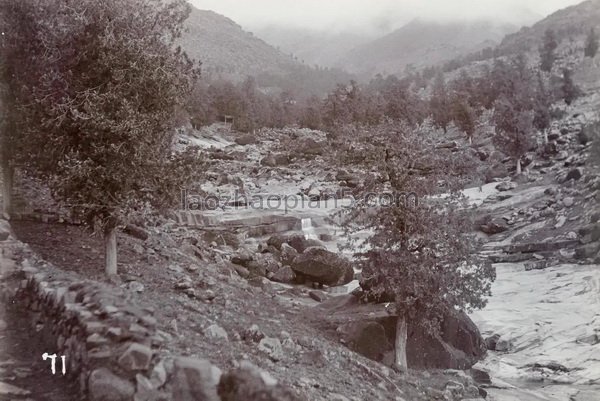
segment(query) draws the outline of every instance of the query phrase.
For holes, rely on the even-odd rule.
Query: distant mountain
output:
[[[573,39],[578,36],[586,35],[590,28],[595,27],[597,32],[600,32],[600,0],[588,0],[576,5],[557,11],[540,21],[529,27],[525,27],[518,31],[505,37],[498,48],[502,53],[506,54],[536,50],[541,42],[546,30],[550,29],[554,31],[558,39],[568,38]]]
[[[337,65],[340,58],[357,46],[364,44],[374,39],[374,37],[364,34],[360,34],[349,32],[334,33],[295,28],[289,28],[282,26],[274,25],[270,25],[261,28],[255,31],[256,35],[264,40],[268,43],[276,47],[286,54],[292,55],[300,61],[310,65],[318,65],[324,67],[332,67]]]
[[[419,68],[438,64],[484,48],[496,45],[508,33],[518,29],[513,25],[503,24],[499,25],[489,21],[465,22],[433,22],[421,20],[414,20],[406,25],[381,38],[359,46],[347,53],[339,62],[339,66],[344,68],[353,73],[371,76],[377,73],[392,74],[401,72],[409,65]]]
[[[181,39],[181,45],[190,57],[201,61],[203,74],[208,77],[221,77],[231,79],[242,78],[248,75],[256,75],[260,73],[283,73],[298,63],[250,33],[245,31],[231,19],[211,11],[197,9],[192,6],[192,12],[185,24],[187,29]]]

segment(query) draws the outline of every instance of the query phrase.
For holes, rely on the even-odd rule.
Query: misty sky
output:
[[[374,32],[390,31],[417,17],[439,20],[490,18],[518,24],[531,23],[561,8],[578,3],[584,0],[190,0],[197,8],[213,10],[230,18],[248,30],[259,29],[267,25],[278,25],[290,28],[310,28],[318,30],[344,31],[357,29]]]

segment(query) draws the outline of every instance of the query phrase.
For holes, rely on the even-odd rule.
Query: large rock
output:
[[[282,243],[280,247],[281,252],[280,257],[281,263],[285,265],[287,265],[291,264],[298,254],[298,251],[290,245],[286,243]]]
[[[272,167],[283,166],[288,165],[290,161],[288,156],[284,154],[272,154],[267,156],[260,161],[261,166]]]
[[[585,244],[593,242],[600,240],[600,223],[593,223],[595,224],[590,224],[579,229],[579,234],[581,238],[581,243]]]
[[[591,243],[589,244],[583,245],[575,249],[574,259],[578,260],[584,260],[589,258],[600,257],[600,243]]]
[[[375,361],[382,361],[387,351],[391,350],[393,346],[389,341],[385,328],[381,323],[374,321],[359,321],[349,323],[338,327],[337,331],[342,334],[345,341],[349,348]]]
[[[505,231],[509,228],[508,224],[505,219],[501,218],[494,218],[483,224],[481,224],[479,228],[481,231],[489,235],[501,233]]]
[[[293,248],[299,253],[304,252],[307,248],[315,246],[321,246],[320,241],[311,239],[307,239],[301,234],[289,234],[287,235],[278,234],[271,236],[268,240],[266,244],[274,247],[278,250],[282,250],[282,245],[287,244]]]
[[[206,360],[187,357],[181,357],[174,360],[174,368],[172,382],[172,399],[179,401],[219,401],[216,387],[220,380],[221,376],[221,371]]]
[[[280,385],[267,373],[262,371],[257,367],[247,362],[242,362],[239,368],[231,371],[223,375],[218,385],[218,393],[222,401],[301,401],[301,399],[290,390]]]
[[[583,172],[581,168],[575,168],[571,170],[570,170],[567,175],[565,179],[565,181],[574,180],[578,180],[583,176]]]
[[[151,349],[145,345],[137,343],[131,343],[127,348],[120,357],[118,361],[119,365],[124,369],[128,371],[140,371],[148,369],[153,353]]]
[[[116,375],[106,368],[100,368],[93,371],[89,376],[88,389],[88,394],[91,401],[127,401],[131,400],[135,392],[134,384],[129,381]]]
[[[289,265],[282,266],[271,278],[272,281],[283,283],[287,283],[290,284],[294,282],[296,278],[296,275],[292,269]]]
[[[494,187],[499,191],[508,191],[516,188],[517,186],[518,185],[514,182],[510,181],[504,181],[500,183]]]
[[[448,312],[442,321],[440,333],[435,336],[431,336],[420,326],[410,326],[407,345],[407,359],[410,367],[428,369],[444,368],[465,370],[471,367],[486,355],[487,347],[477,327],[469,317],[464,312],[456,313]]]
[[[409,323],[407,345],[407,358],[409,367],[417,369],[468,369],[485,356],[487,350],[485,342],[476,326],[465,313],[452,313],[448,311],[441,324],[441,329],[438,335],[432,336],[420,326]],[[392,308],[386,307],[386,304],[360,303],[358,297],[349,294],[332,298],[320,304],[316,310],[321,311],[325,320],[336,325],[337,331],[350,347],[366,356],[385,363],[393,363],[393,358],[382,358],[383,355],[393,354],[397,319]],[[384,330],[385,340],[381,335],[381,326]]]
[[[260,253],[254,255],[254,261],[264,269],[267,273],[272,272],[270,273],[275,273],[281,268],[281,263],[276,260],[274,255],[270,253]]]
[[[295,258],[291,266],[295,273],[321,284],[332,286],[337,286],[349,283],[354,278],[354,270],[349,260],[337,254],[322,248],[316,247],[311,247],[306,250]]]

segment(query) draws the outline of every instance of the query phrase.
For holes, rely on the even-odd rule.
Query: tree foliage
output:
[[[399,315],[419,323],[435,334],[442,316],[447,310],[479,308],[485,306],[485,296],[489,295],[490,285],[495,276],[494,269],[473,252],[476,242],[468,234],[470,226],[465,214],[459,207],[460,203],[456,190],[460,188],[461,179],[472,168],[465,159],[458,159],[442,152],[433,152],[433,138],[429,135],[401,125],[388,123],[362,133],[359,146],[354,151],[361,153],[363,162],[377,169],[381,179],[371,179],[363,191],[371,193],[414,193],[418,199],[418,205],[401,202],[385,207],[362,201],[344,215],[344,226],[349,236],[361,232],[369,233],[364,243],[350,242],[352,247],[359,250],[357,256],[363,260],[363,267],[361,285],[365,291],[365,298],[383,301],[394,301]],[[447,197],[438,197],[440,191],[448,191]]]
[[[562,96],[563,99],[566,104],[569,105],[578,97],[580,96],[581,92],[580,90],[574,82],[572,76],[572,71],[569,69],[564,69],[563,72],[561,88]]]
[[[597,53],[599,45],[599,40],[598,35],[593,28],[591,28],[586,38],[584,50],[584,55],[587,57],[594,58]]]
[[[540,68],[542,71],[549,72],[551,71],[554,64],[556,58],[555,51],[558,46],[554,31],[549,29],[545,31],[542,45],[540,48]]]
[[[176,111],[183,103],[198,73],[193,63],[175,44],[190,9],[184,0],[166,2],[159,0],[24,0],[19,3],[3,0],[1,10],[5,17],[6,57],[22,65],[5,78],[15,98],[15,109],[18,124],[15,128],[15,155],[30,173],[45,178],[55,197],[68,205],[91,225],[111,230],[134,210],[171,204],[179,194],[179,186],[184,180],[194,177],[193,161],[197,159],[192,153],[174,154],[172,148]]]

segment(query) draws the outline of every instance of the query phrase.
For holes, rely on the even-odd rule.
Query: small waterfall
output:
[[[308,239],[318,239],[318,236],[315,231],[311,218],[302,218],[301,221],[301,228],[305,238]]]

